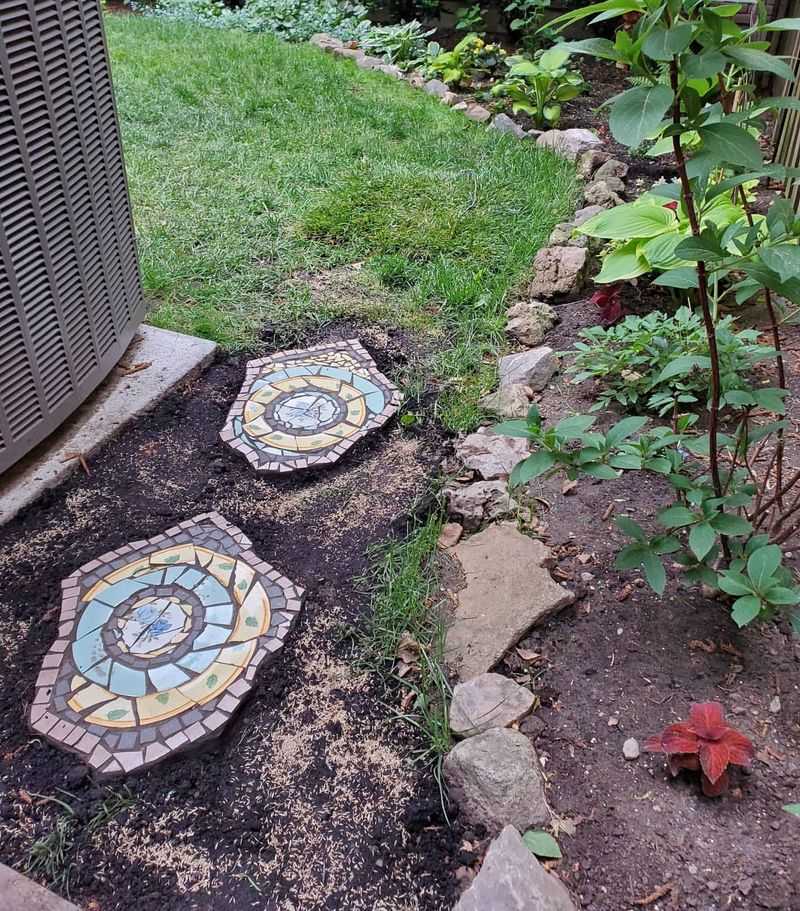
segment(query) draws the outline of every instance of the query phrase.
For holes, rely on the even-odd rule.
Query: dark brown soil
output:
[[[652,909],[800,909],[800,866],[796,849],[800,823],[780,808],[800,798],[799,647],[784,621],[738,631],[725,607],[681,586],[673,570],[663,599],[653,594],[637,573],[614,570],[614,555],[626,542],[607,512],[628,514],[643,523],[670,500],[662,484],[628,473],[614,482],[581,481],[573,494],[562,496],[561,481],[545,483],[539,493],[552,506],[539,517],[547,523],[546,537],[558,558],[556,576],[579,593],[578,601],[520,644],[544,656],[544,671],[536,677],[513,652],[505,671],[533,683],[543,706],[523,727],[534,737],[551,784],[550,796],[557,813],[577,824],[575,836],[560,838],[565,859],[556,866],[559,874],[590,911],[632,911],[663,888],[666,892],[645,905]],[[662,757],[645,754],[634,763],[624,760],[621,746],[630,736],[642,743],[669,723],[685,718],[692,701],[718,700],[726,707],[731,723],[753,739],[758,753],[752,769],[735,777],[730,794],[713,801],[702,796],[695,776],[669,780]],[[571,387],[562,378],[542,396],[540,406],[547,419],[587,410],[592,400],[589,386]],[[594,308],[581,301],[560,305],[561,322],[546,341],[557,349],[567,349],[579,329],[597,321]],[[797,354],[792,352],[789,370],[794,396],[799,392]],[[788,348],[797,347],[797,330],[788,333]],[[768,708],[776,694],[782,703],[776,714]],[[796,405],[790,419],[796,429],[800,411]]]
[[[368,602],[357,577],[366,569],[368,547],[404,530],[409,512],[423,499],[442,446],[435,431],[408,433],[394,424],[367,438],[335,468],[284,479],[257,478],[244,460],[218,442],[218,431],[244,376],[244,357],[220,359],[200,378],[179,390],[90,460],[91,477],[76,475],[0,531],[0,859],[23,870],[32,844],[53,832],[64,807],[45,797],[62,799],[71,809],[70,838],[60,870],[69,869],[70,894],[82,908],[98,911],[182,911],[324,909],[398,909],[438,911],[452,905],[451,842],[433,777],[415,770],[407,757],[417,744],[409,731],[387,723],[386,697],[376,676],[354,670],[352,628],[362,621]],[[24,719],[41,659],[55,636],[60,579],[93,556],[209,509],[217,509],[251,536],[256,552],[308,590],[308,596],[298,628],[274,665],[260,674],[251,700],[217,744],[196,755],[174,759],[126,782],[132,803],[112,820],[89,826],[111,793],[126,794],[120,781],[108,790],[93,783],[75,758],[30,735]],[[326,339],[360,336],[383,370],[397,378],[414,346],[405,335],[343,324],[324,333]]]

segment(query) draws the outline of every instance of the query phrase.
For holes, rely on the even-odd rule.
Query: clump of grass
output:
[[[54,797],[42,797],[42,795],[32,795],[57,804],[63,809],[56,818],[53,828],[44,836],[36,840],[31,846],[26,866],[26,873],[44,878],[50,888],[69,897],[69,883],[73,864],[68,858],[72,851],[78,827],[74,812],[69,804]]]
[[[436,511],[423,521],[416,523],[404,539],[375,547],[370,554],[370,569],[363,581],[370,586],[372,596],[370,621],[361,638],[362,652],[365,660],[389,680],[394,680],[407,690],[411,698],[404,701],[405,708],[396,713],[397,718],[414,726],[421,733],[422,743],[414,758],[423,765],[432,765],[441,789],[441,761],[451,746],[448,711],[451,693],[443,661],[444,628],[436,598],[438,583],[435,561],[435,552],[442,525],[441,515]],[[404,636],[409,636],[418,646],[418,657],[414,674],[399,679],[394,673],[398,650]]]

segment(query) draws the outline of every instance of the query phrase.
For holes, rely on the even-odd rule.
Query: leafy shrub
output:
[[[499,45],[487,43],[477,34],[468,34],[450,51],[442,51],[438,44],[432,43],[426,71],[429,76],[436,77],[449,84],[466,87],[477,79],[483,79],[497,74],[505,64],[507,53]]]
[[[710,374],[708,343],[702,318],[687,307],[681,307],[673,316],[657,311],[641,316],[628,315],[621,323],[608,327],[596,326],[580,331],[582,340],[574,345],[578,353],[568,371],[574,374],[574,383],[581,383],[594,378],[602,385],[591,411],[604,409],[614,402],[633,412],[646,409],[663,415],[707,399]],[[735,331],[733,317],[726,317],[717,324],[717,343],[719,352],[723,399],[729,393],[747,388],[745,373],[758,362],[774,355],[773,349],[759,344],[757,330]]]
[[[479,4],[476,3],[468,7],[463,7],[457,10],[455,27],[457,31],[483,33],[484,26],[483,13]]]
[[[504,5],[504,11],[507,16],[513,16],[509,23],[509,28],[513,31],[521,34],[521,43],[524,50],[529,53],[535,52],[541,45],[554,43],[555,34],[552,30],[543,25],[545,14],[550,7],[550,0],[512,0]]]
[[[405,70],[421,65],[426,60],[427,46],[427,38],[433,33],[433,29],[426,31],[419,21],[413,21],[396,25],[378,26],[373,27],[361,43],[364,50],[376,55],[384,57],[388,62],[396,65]]]
[[[537,127],[553,127],[558,123],[561,113],[561,102],[574,98],[584,90],[584,84],[580,73],[566,66],[571,53],[557,47],[543,52],[538,52],[532,60],[519,57],[508,58],[510,68],[507,77],[492,88],[492,95],[509,98],[514,113],[524,112],[531,116]]]
[[[269,32],[287,41],[296,42],[307,41],[314,33],[325,32],[344,40],[362,40],[372,27],[366,18],[367,8],[357,3],[332,0],[247,0],[240,9],[229,9],[219,0],[157,0],[153,6],[140,4],[137,8],[149,15],[195,22],[209,27],[232,28]]]
[[[662,733],[649,739],[644,746],[647,751],[667,754],[670,773],[675,777],[683,770],[700,771],[703,794],[708,797],[721,796],[728,788],[728,769],[730,765],[747,766],[751,764],[755,754],[754,746],[747,737],[725,723],[722,707],[718,702],[692,704],[689,720],[668,725]]]

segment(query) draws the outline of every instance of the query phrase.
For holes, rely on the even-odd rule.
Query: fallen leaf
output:
[[[400,661],[412,666],[416,665],[421,649],[419,642],[406,631],[401,634],[396,651],[396,656]]]
[[[413,704],[416,697],[416,693],[412,690],[407,691],[401,700],[400,707],[401,711],[405,712],[409,710]]]
[[[702,640],[694,639],[689,641],[689,648],[695,650],[699,649],[709,654],[714,654],[717,650],[717,645],[711,640]]]
[[[735,647],[732,643],[720,643],[720,650],[724,652],[741,658],[744,657],[742,652]]]
[[[33,798],[27,790],[23,789],[19,789],[18,796],[21,801],[30,805],[33,805],[34,801]]]
[[[668,894],[673,890],[673,883],[667,883],[658,887],[651,893],[642,899],[634,900],[633,904],[640,906],[646,906],[651,904]]]
[[[566,817],[562,818],[558,817],[554,817],[552,821],[552,825],[555,837],[558,838],[561,833],[571,837],[575,835],[577,828],[578,821]]]
[[[585,553],[579,553],[577,556],[578,562],[584,565],[589,564],[592,560],[592,555]]]
[[[567,496],[573,493],[576,489],[578,485],[578,480],[565,480],[562,484],[561,491],[563,496]]]
[[[529,649],[517,647],[516,652],[522,661],[529,663],[539,660],[543,658],[542,654]]]
[[[618,602],[622,602],[628,599],[634,590],[633,585],[627,584],[616,594],[616,599]]]

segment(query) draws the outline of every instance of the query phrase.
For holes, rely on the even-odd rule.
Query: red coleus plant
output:
[[[590,303],[595,305],[600,309],[601,317],[601,321],[604,326],[609,326],[615,323],[622,317],[624,312],[620,296],[622,288],[621,282],[605,286],[597,290],[590,299]]]
[[[647,751],[667,754],[670,772],[676,777],[682,769],[700,771],[703,794],[711,798],[723,794],[728,786],[728,765],[749,766],[754,756],[754,746],[748,738],[725,723],[722,705],[715,702],[692,704],[689,721],[668,725],[662,733],[649,739],[644,746]]]

